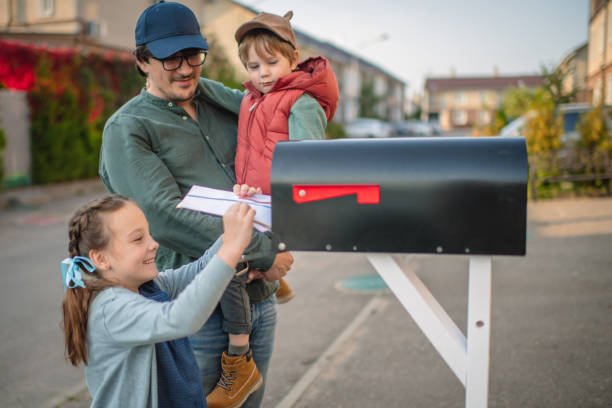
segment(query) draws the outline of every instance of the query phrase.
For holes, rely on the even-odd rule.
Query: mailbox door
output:
[[[430,253],[465,254],[520,255],[525,254],[527,159],[524,138],[453,138],[433,137],[425,138],[363,139],[287,142],[277,144],[271,172],[274,245],[282,250]]]

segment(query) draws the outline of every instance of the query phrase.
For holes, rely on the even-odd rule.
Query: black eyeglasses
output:
[[[185,55],[174,55],[170,57],[163,59],[157,59],[162,62],[163,68],[168,71],[178,70],[181,66],[184,59],[190,67],[195,67],[200,66],[206,61],[207,52],[203,50]]]

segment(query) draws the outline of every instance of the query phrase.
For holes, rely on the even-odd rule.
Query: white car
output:
[[[349,123],[344,127],[348,137],[355,138],[379,138],[391,136],[393,130],[391,125],[378,119],[368,118],[359,118]]]
[[[565,104],[559,106],[555,115],[562,115],[563,119],[563,133],[561,136],[561,143],[566,147],[570,147],[580,139],[580,135],[577,130],[577,124],[579,123],[581,116],[591,111],[593,107],[586,104]],[[500,130],[500,136],[524,136],[524,129],[528,121],[536,115],[536,111],[530,111],[508,123],[505,127]],[[608,126],[612,126],[612,121],[607,117]]]

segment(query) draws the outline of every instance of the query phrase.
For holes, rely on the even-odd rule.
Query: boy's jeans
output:
[[[249,341],[254,360],[264,380],[263,386],[255,393],[249,397],[243,407],[248,408],[259,407],[263,399],[268,368],[273,349],[275,330],[277,320],[276,297],[272,295],[265,301],[251,305],[252,315],[252,329]],[[206,323],[197,333],[189,338],[199,367],[204,386],[204,390],[206,394],[210,393],[215,386],[221,374],[221,356],[228,346],[228,335],[222,330],[223,316],[218,306]]]
[[[246,273],[240,276],[234,276],[223,294],[219,303],[223,316],[223,321],[222,330],[229,334],[250,334],[251,330],[251,310],[249,297],[246,288],[246,281],[248,276]]]

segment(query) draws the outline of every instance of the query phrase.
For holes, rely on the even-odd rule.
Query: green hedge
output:
[[[43,54],[37,62],[35,86],[29,91],[29,101],[31,112],[31,124],[32,182],[39,184],[96,177],[98,173],[98,164],[104,123],[115,110],[138,92],[144,84],[144,79],[135,72],[133,58],[119,58],[111,54],[97,54],[83,55],[75,53],[71,55],[59,57]]]
[[[4,169],[3,156],[3,152],[6,146],[6,141],[4,129],[0,128],[0,186],[2,186],[4,177]]]

